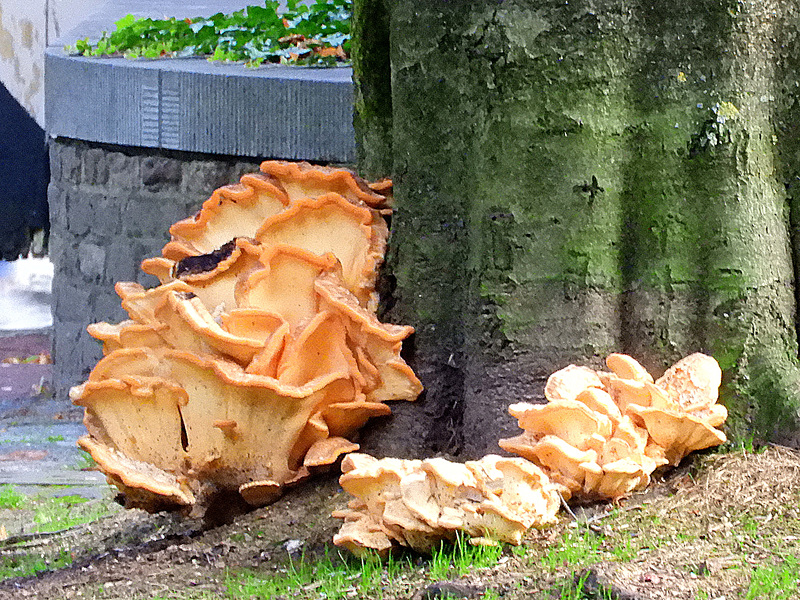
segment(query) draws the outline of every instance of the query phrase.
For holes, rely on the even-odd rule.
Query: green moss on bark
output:
[[[354,121],[356,136],[359,167],[364,177],[375,178],[388,176],[392,169],[392,114],[391,85],[389,13],[383,0],[354,0],[352,23],[352,59],[354,72],[355,94]]]

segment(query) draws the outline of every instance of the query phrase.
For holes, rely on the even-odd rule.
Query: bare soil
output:
[[[778,568],[789,557],[800,558],[800,453],[781,447],[769,447],[762,451],[697,456],[654,481],[648,490],[615,505],[603,504],[571,508],[556,527],[529,533],[522,548],[506,548],[495,566],[448,578],[453,592],[466,596],[488,595],[508,599],[561,597],[563,586],[581,578],[586,598],[605,589],[607,597],[635,599],[744,599],[756,569]],[[247,571],[266,578],[285,568],[289,560],[337,554],[329,542],[340,523],[328,515],[349,500],[332,474],[294,488],[275,504],[240,517],[231,524],[204,530],[200,524],[169,514],[150,515],[136,510],[124,511],[54,536],[0,545],[0,557],[7,561],[27,552],[49,557],[65,549],[71,556],[73,565],[26,578],[0,582],[0,598],[65,599],[231,598],[227,583]],[[386,581],[379,595],[382,599],[443,597],[442,586],[434,586],[425,558],[411,556],[411,567],[393,581]],[[355,585],[347,597],[365,598]],[[303,598],[315,598],[313,590],[297,591]]]

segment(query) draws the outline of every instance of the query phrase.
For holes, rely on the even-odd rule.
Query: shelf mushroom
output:
[[[344,490],[355,496],[346,509],[333,512],[333,516],[344,519],[343,525],[334,538],[334,543],[360,555],[373,550],[384,556],[397,547],[409,547],[419,552],[430,553],[436,544],[444,540],[454,541],[457,530],[464,532],[472,544],[495,544],[501,541],[519,545],[524,532],[532,526],[541,527],[553,523],[560,504],[558,489],[537,466],[523,459],[489,455],[477,461],[456,463],[440,458],[422,460],[378,459],[362,454],[350,454],[343,461],[340,482]]]
[[[501,447],[535,462],[570,494],[592,499],[622,497],[648,485],[651,474],[657,467],[668,463],[675,465],[690,452],[723,443],[726,439],[724,433],[716,428],[728,417],[725,407],[716,403],[722,372],[713,357],[697,353],[684,358],[669,369],[656,381],[634,358],[621,354],[610,354],[606,362],[610,372],[598,372],[586,367],[571,365],[552,374],[545,387],[546,405],[512,404],[509,410],[524,431],[521,435],[499,441]]]
[[[85,382],[70,391],[74,403],[84,407],[87,434],[78,441],[125,496],[127,505],[153,510],[180,508],[200,517],[219,495],[236,494],[253,507],[272,501],[287,486],[359,448],[350,438],[370,417],[389,414],[388,400],[415,400],[423,387],[400,355],[402,341],[414,332],[411,327],[380,323],[374,313],[376,302],[375,284],[389,233],[382,214],[391,200],[391,182],[382,181],[374,188],[347,170],[283,162],[265,162],[260,173],[243,176],[238,184],[216,190],[195,217],[174,224],[162,257],[144,260],[142,269],[160,278],[161,285],[151,289],[123,281],[115,286],[130,319],[119,324],[97,323],[88,331],[103,343],[104,355]]]

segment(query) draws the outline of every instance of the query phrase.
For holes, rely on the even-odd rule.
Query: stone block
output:
[[[52,286],[52,295],[54,306],[54,315],[56,333],[63,323],[80,323],[86,321],[90,306],[90,292],[82,282],[71,276],[58,271],[54,275]]]
[[[114,283],[118,281],[135,281],[138,268],[141,261],[136,245],[131,246],[131,242],[127,241],[117,241],[108,245],[106,249],[106,257],[103,281],[107,287],[113,287]]]
[[[238,177],[234,175],[231,162],[193,160],[183,164],[183,190],[191,195],[201,197],[200,203],[208,198],[214,189],[238,181]]]
[[[142,183],[141,164],[141,156],[129,155],[122,152],[116,152],[108,151],[106,154],[106,159],[108,163],[109,175],[109,183],[114,189],[131,190],[137,190],[141,189]]]
[[[53,380],[57,398],[67,397],[70,386],[80,383],[80,375],[82,371],[81,360],[81,354],[78,348],[78,344],[83,328],[82,324],[67,322],[59,322],[58,327],[55,328],[53,336]]]
[[[81,175],[81,158],[78,151],[78,143],[69,141],[58,140],[51,143],[50,150],[51,159],[56,155],[59,168],[54,170],[51,167],[51,177],[70,182],[79,183]]]
[[[67,212],[66,209],[66,192],[54,178],[49,184],[47,193],[48,197],[49,213],[49,219],[52,226],[56,224],[66,225]]]
[[[158,248],[160,254],[160,248],[169,240],[168,228],[174,222],[173,215],[178,212],[170,195],[140,193],[134,194],[127,198],[122,206],[120,219],[123,235],[138,242],[142,240],[153,238],[160,235],[162,240]]]
[[[105,321],[111,323],[117,323],[128,318],[127,314],[121,306],[121,300],[114,290],[114,286],[105,284],[96,286],[92,294],[93,300],[93,304],[90,318],[92,322]]]
[[[109,162],[107,158],[107,152],[101,148],[84,147],[79,152],[81,160],[82,173],[81,182],[87,185],[96,186],[105,186],[109,180]]]
[[[91,371],[97,363],[103,356],[101,343],[90,336],[84,327],[83,333],[78,337],[76,351],[79,367],[75,371],[78,383],[85,380]]]
[[[120,58],[99,60],[65,55],[60,48],[48,48],[46,52],[45,117],[51,135],[111,144],[223,155],[250,156],[268,156],[329,162],[352,162],[355,157],[352,72],[350,68],[318,69],[270,65],[260,69],[247,69],[238,64],[222,65],[190,59],[175,59],[168,61],[131,61]],[[87,88],[91,90],[93,102],[85,102]]]
[[[254,173],[259,171],[260,162],[254,161],[247,161],[241,162],[242,161],[233,164],[231,175],[231,183],[238,182],[242,175],[250,173]]]
[[[141,164],[141,181],[143,185],[152,191],[160,191],[166,189],[173,189],[177,190],[180,186],[182,179],[182,166],[180,161],[172,158],[161,156],[149,156],[142,159]]]
[[[83,236],[91,231],[114,236],[119,230],[119,209],[113,198],[109,199],[103,191],[89,191],[85,188],[74,188],[67,191],[65,195],[66,215],[66,223],[68,231],[74,235]]]
[[[106,250],[98,245],[87,241],[82,241],[78,247],[78,256],[80,271],[87,279],[94,280],[98,280],[102,278],[104,274],[105,268]]]

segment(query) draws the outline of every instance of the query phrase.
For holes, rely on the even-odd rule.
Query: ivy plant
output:
[[[71,54],[95,57],[122,56],[129,58],[152,58],[202,56],[214,61],[236,61],[254,67],[266,62],[318,66],[330,66],[349,60],[351,0],[317,0],[311,5],[302,4],[297,0],[287,0],[285,11],[279,13],[278,0],[267,0],[263,6],[256,5],[228,14],[218,13],[208,17],[155,19],[135,17],[129,14],[115,23],[116,30],[111,33],[103,32],[99,40],[92,42],[89,38],[81,39],[65,49]]]

